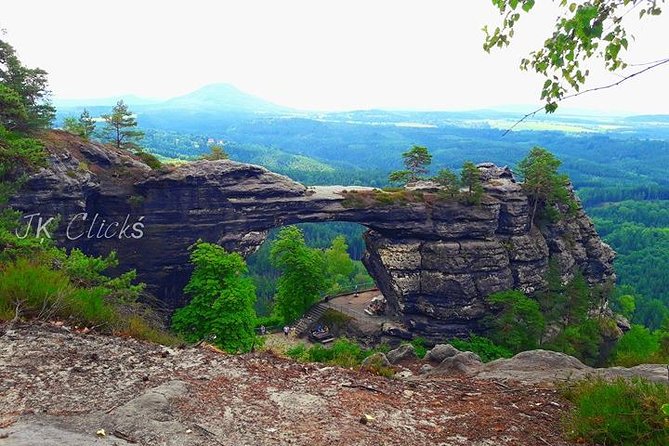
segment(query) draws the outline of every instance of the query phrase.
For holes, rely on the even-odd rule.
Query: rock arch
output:
[[[261,167],[229,161],[198,161],[155,172],[125,154],[94,143],[83,145],[78,141],[77,150],[62,150],[47,146],[51,153],[51,166],[30,177],[22,193],[13,199],[13,206],[25,212],[41,212],[46,215],[61,215],[65,222],[78,213],[100,214],[108,221],[122,221],[127,215],[143,216],[144,236],[138,239],[83,239],[67,241],[61,229],[59,236],[68,246],[78,246],[91,254],[103,254],[116,249],[124,269],[136,268],[140,277],[170,308],[183,304],[181,291],[189,275],[187,247],[198,239],[219,243],[228,249],[249,253],[260,245],[270,228],[303,222],[344,221],[360,223],[369,229],[365,236],[367,252],[363,261],[389,302],[396,316],[413,330],[427,336],[463,334],[473,329],[487,312],[484,297],[493,292],[515,287],[530,291],[541,288],[549,256],[555,256],[567,275],[580,268],[591,283],[600,283],[613,277],[611,249],[600,240],[590,220],[580,208],[572,218],[540,229],[529,224],[528,200],[508,169],[488,164],[479,165],[486,194],[480,206],[446,200],[384,203],[351,207],[346,200],[346,188],[333,186],[309,188]],[[81,160],[91,164],[90,171],[81,172],[79,168]],[[369,193],[371,189],[359,188],[361,193]]]

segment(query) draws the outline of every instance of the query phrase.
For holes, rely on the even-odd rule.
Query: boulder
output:
[[[391,364],[396,364],[403,360],[412,359],[416,358],[415,347],[411,344],[401,344],[398,348],[389,351],[386,353],[386,357]]]
[[[385,354],[380,352],[378,352],[369,356],[362,361],[361,367],[365,368],[386,367],[390,367],[391,364]]]
[[[477,373],[483,365],[479,356],[472,352],[460,352],[453,356],[446,358],[437,366],[432,369],[429,373],[431,375],[471,375]]]
[[[538,349],[522,352],[509,359],[500,359],[491,362],[486,365],[486,370],[490,371],[495,370],[502,370],[528,372],[539,371],[570,370],[580,370],[591,369],[576,358],[563,353]]]
[[[428,351],[424,359],[430,362],[437,363],[441,363],[444,359],[452,357],[462,352],[449,344],[437,344],[432,349]]]

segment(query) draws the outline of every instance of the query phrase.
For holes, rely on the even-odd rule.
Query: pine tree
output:
[[[392,172],[389,177],[389,181],[393,182],[406,184],[420,180],[428,171],[427,167],[432,163],[432,156],[426,147],[414,145],[411,149],[402,154],[405,170]]]
[[[0,38],[0,125],[11,131],[18,131],[25,132],[50,126],[55,116],[55,110],[49,99],[50,94],[46,71],[38,68],[31,69],[24,66],[18,58],[13,47]]]
[[[92,136],[96,126],[95,122],[91,116],[87,109],[84,109],[79,118],[78,121],[81,131],[81,135],[83,138],[88,140]]]
[[[454,197],[459,194],[460,187],[460,183],[458,178],[456,174],[449,169],[445,168],[441,169],[433,179],[438,184],[443,187],[446,192],[450,197]]]
[[[463,186],[467,189],[466,196],[468,202],[474,204],[480,204],[484,191],[481,182],[480,171],[472,161],[466,161],[463,165],[461,173],[461,181]]]
[[[138,140],[144,136],[143,132],[136,129],[137,125],[137,121],[133,114],[123,100],[119,100],[113,108],[111,113],[102,115],[106,123],[106,130],[110,139],[118,149],[136,149]]]
[[[524,180],[523,187],[529,196],[532,209],[531,214],[531,221],[534,222],[540,204],[544,204],[544,209],[552,220],[557,217],[551,206],[555,204],[566,204],[570,210],[575,208],[575,203],[567,187],[568,181],[567,175],[558,174],[558,169],[561,164],[560,160],[547,150],[539,147],[534,147],[527,156],[518,164],[518,170]]]

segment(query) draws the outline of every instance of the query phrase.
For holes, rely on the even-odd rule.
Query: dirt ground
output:
[[[173,349],[128,339],[80,333],[54,325],[0,327],[0,445],[181,445],[333,445],[558,446],[566,444],[561,433],[561,418],[566,414],[566,404],[553,388],[460,377],[414,377],[389,379],[362,372],[314,364],[300,364],[267,352],[232,357],[208,347]]]

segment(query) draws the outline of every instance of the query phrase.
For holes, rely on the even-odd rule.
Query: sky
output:
[[[487,54],[482,50],[484,24],[494,27],[501,19],[489,0],[299,0],[191,1],[116,0],[112,3],[86,0],[3,0],[0,15],[0,28],[6,29],[5,39],[14,46],[26,65],[41,67],[49,72],[50,85],[55,98],[94,98],[128,95],[156,98],[166,98],[184,94],[210,83],[230,83],[243,90],[281,105],[308,110],[342,110],[375,108],[425,110],[465,110],[521,104],[525,107],[538,106],[542,77],[518,70],[519,60],[549,37],[556,14],[556,5],[544,0],[519,24],[513,46]],[[564,103],[567,107],[612,112],[647,113],[669,113],[668,65],[607,91],[585,95]],[[662,16],[630,25],[636,39],[626,59],[636,64],[668,56],[669,10]],[[590,86],[603,85],[619,79],[611,73],[594,72]]]

